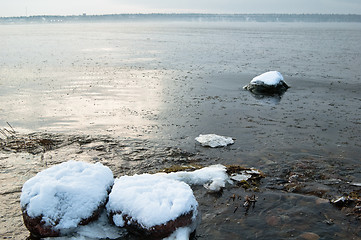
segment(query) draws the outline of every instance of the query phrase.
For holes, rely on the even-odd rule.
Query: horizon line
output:
[[[25,16],[27,15],[9,16],[0,16],[0,18],[5,18],[38,17],[73,17],[77,16],[86,17],[107,16],[122,15],[328,15],[349,16],[351,15],[356,16],[361,16],[361,14],[349,13],[201,13],[197,12],[181,13],[164,13],[160,12],[146,13],[115,13],[93,14],[89,14],[89,15],[85,12],[80,14],[63,15],[51,14],[33,15]]]

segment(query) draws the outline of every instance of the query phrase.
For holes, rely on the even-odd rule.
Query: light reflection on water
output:
[[[155,115],[159,109],[161,103],[159,94],[162,90],[159,83],[162,76],[158,71],[147,71],[142,78],[138,78],[139,73],[128,69],[108,69],[113,72],[109,76],[103,68],[104,75],[92,76],[87,76],[88,73],[83,73],[85,76],[78,77],[70,75],[63,79],[55,79],[58,77],[51,75],[41,79],[34,80],[34,85],[39,89],[32,89],[27,87],[18,89],[14,94],[1,96],[7,104],[3,105],[2,110],[13,125],[27,128],[33,131],[50,131],[61,132],[80,131],[95,134],[104,134],[104,130],[111,129],[114,131],[130,126],[147,126],[152,124],[151,119],[146,117],[144,112],[151,112]],[[14,105],[19,107],[14,108]]]

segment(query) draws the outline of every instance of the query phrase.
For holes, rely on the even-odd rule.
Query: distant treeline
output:
[[[121,14],[99,15],[90,15],[82,14],[84,15],[60,16],[46,15],[40,16],[5,17],[0,17],[0,23],[38,23],[61,22],[95,22],[118,21],[187,21],[221,22],[221,21],[228,22],[361,22],[361,15],[353,14]]]

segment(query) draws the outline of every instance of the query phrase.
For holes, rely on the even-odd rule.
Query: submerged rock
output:
[[[318,234],[311,232],[306,232],[302,233],[299,237],[299,239],[312,240],[316,240],[320,239],[320,236]]]
[[[206,146],[214,148],[217,147],[223,147],[234,143],[234,140],[230,137],[221,136],[214,134],[208,134],[204,135],[200,134],[199,136],[194,139],[199,142],[202,146]]]
[[[106,207],[111,221],[118,227],[124,227],[131,232],[140,236],[145,239],[161,239],[169,236],[179,228],[188,227],[190,233],[195,230],[198,211],[198,203],[195,198],[192,190],[186,183],[174,180],[159,175],[141,174],[143,175],[123,176],[115,180],[114,186],[109,196],[109,201]]]
[[[93,164],[83,162],[69,161],[61,164],[56,165],[41,172],[26,182],[23,186],[20,201],[23,215],[24,223],[33,236],[40,237],[54,237],[64,235],[71,231],[79,225],[85,225],[97,219],[105,205],[109,192],[114,180],[111,170],[99,163]]]
[[[266,95],[283,94],[289,87],[284,81],[282,74],[277,71],[270,71],[262,74],[253,78],[249,84],[243,87],[245,89],[255,94]]]

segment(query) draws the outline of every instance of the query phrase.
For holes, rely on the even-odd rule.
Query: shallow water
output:
[[[197,239],[299,239],[310,233],[319,235],[322,239],[361,239],[360,224],[349,208],[339,209],[331,205],[328,200],[353,192],[360,194],[360,188],[351,184],[361,182],[360,160],[361,124],[360,104],[361,74],[360,24],[260,23],[85,23],[77,24],[0,25],[1,52],[0,59],[0,127],[10,129],[6,122],[10,122],[22,139],[52,139],[50,146],[39,146],[31,151],[0,151],[1,187],[1,207],[0,236],[23,239],[29,234],[22,223],[19,201],[22,183],[46,167],[71,159],[103,163],[111,168],[115,176],[157,171],[169,166],[193,163],[207,166],[215,163],[244,165],[262,170],[266,175],[259,187],[259,192],[247,191],[241,188],[227,187],[221,196],[208,194],[203,188],[193,187],[202,212],[202,222],[196,233]],[[280,98],[257,98],[242,89],[253,77],[268,70],[279,70],[291,88]],[[203,148],[195,143],[194,137],[206,133],[214,133],[235,138],[235,144],[221,149]],[[259,198],[255,206],[247,211],[241,206],[245,196],[253,194]],[[242,198],[234,201],[229,198],[236,193]]]

